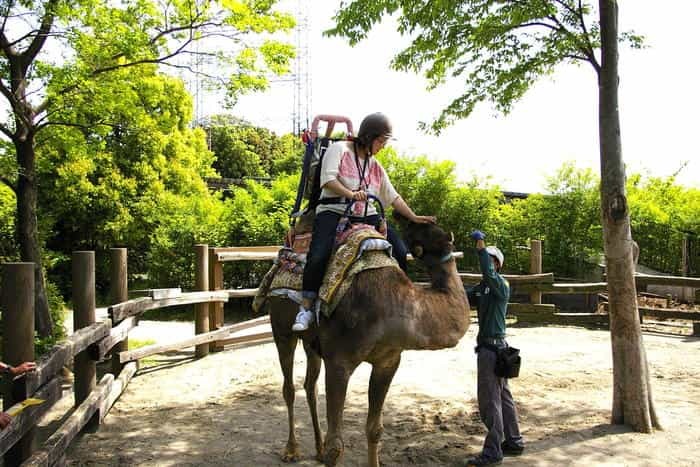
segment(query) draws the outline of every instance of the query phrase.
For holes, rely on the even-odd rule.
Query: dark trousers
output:
[[[486,348],[480,348],[477,353],[477,391],[479,410],[481,419],[488,429],[482,452],[484,456],[494,459],[501,459],[503,455],[501,445],[504,440],[513,445],[522,445],[523,441],[519,430],[517,410],[509,388],[507,379],[496,376],[495,372],[496,358],[496,353]]]
[[[314,298],[320,289],[334,245],[336,231],[341,215],[330,211],[324,211],[316,215],[313,227],[313,232],[306,263],[304,270],[302,289],[305,297]],[[391,226],[387,224],[387,239],[392,245],[393,256],[398,262],[402,270],[406,271],[407,264],[406,257],[408,252],[406,246],[397,233]],[[376,227],[382,221],[379,215],[373,215],[366,218],[350,218],[351,222],[363,222]]]

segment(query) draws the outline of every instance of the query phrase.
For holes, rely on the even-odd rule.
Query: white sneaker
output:
[[[307,330],[314,319],[314,313],[301,307],[300,306],[300,310],[296,316],[295,322],[292,327],[292,330],[298,332]]]

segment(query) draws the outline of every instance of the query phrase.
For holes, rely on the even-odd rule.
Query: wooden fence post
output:
[[[216,256],[214,248],[209,248],[209,290],[212,291],[223,290],[223,266]],[[223,326],[224,304],[220,302],[213,302],[209,304],[209,330],[214,331]],[[222,350],[219,346],[218,348],[216,341],[210,344],[210,351],[214,352]]]
[[[35,288],[34,263],[4,263],[3,268],[2,296],[3,356],[5,363],[16,366],[26,361],[31,361],[35,360],[34,345],[35,315]],[[4,464],[9,467],[19,465],[31,456],[35,431],[33,427],[9,450],[5,453]],[[28,397],[25,377],[15,381],[5,378],[3,402],[5,410]]]
[[[72,288],[74,327],[75,332],[94,323],[96,319],[95,312],[95,256],[94,251],[75,251],[72,256]],[[75,406],[78,407],[89,395],[96,386],[96,364],[86,349],[75,356],[74,361],[74,390]],[[99,414],[95,414],[85,428],[94,429],[99,423]]]
[[[195,291],[207,291],[209,288],[209,267],[208,263],[209,255],[208,245],[204,244],[197,244],[195,247]],[[195,334],[201,334],[209,332],[210,328],[210,324],[209,303],[199,303],[195,305]],[[210,347],[209,343],[203,343],[196,346],[195,354],[197,358],[206,356],[209,352]]]
[[[690,239],[688,234],[684,234],[682,241],[682,254],[681,275],[684,277],[688,277],[690,272]],[[682,296],[683,301],[690,303],[693,303],[695,300],[694,289],[689,287],[685,287],[681,290],[683,291]]]
[[[109,300],[111,305],[123,302],[128,300],[127,248],[110,248],[110,283]],[[118,343],[113,347],[112,354],[112,373],[117,377],[120,373],[124,365],[120,363],[119,352],[128,350],[128,336],[124,340]],[[113,326],[120,324],[115,322]]]
[[[538,274],[542,273],[542,244],[541,240],[531,240],[530,245],[530,274]],[[534,291],[530,293],[530,302],[533,304],[542,304],[542,293],[539,291]]]

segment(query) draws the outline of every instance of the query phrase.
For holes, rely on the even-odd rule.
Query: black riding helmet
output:
[[[387,116],[378,112],[369,115],[364,118],[360,125],[358,133],[355,139],[357,143],[366,148],[370,148],[373,141],[379,137],[392,137],[392,126]]]

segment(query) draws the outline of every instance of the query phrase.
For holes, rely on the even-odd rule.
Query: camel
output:
[[[469,327],[469,304],[451,252],[453,248],[451,236],[436,225],[412,223],[395,214],[411,254],[424,264],[431,279],[429,288],[413,284],[405,273],[395,266],[369,270],[356,274],[352,285],[329,319],[322,315],[319,326],[300,334],[290,331],[298,307],[287,299],[271,298],[267,304],[284,379],[283,394],[288,407],[289,437],[283,456],[284,461],[299,460],[298,446],[294,432],[294,389],[292,377],[293,357],[298,338],[302,339],[307,357],[307,371],[304,385],[311,414],[318,459],[328,466],[335,466],[342,457],[344,446],[342,435],[344,406],[349,379],[361,362],[369,362],[372,366],[369,388],[369,404],[366,428],[368,447],[368,464],[372,467],[379,467],[379,443],[383,431],[382,409],[390,384],[399,365],[402,350],[434,350],[456,346]],[[321,359],[313,343],[317,338],[326,371],[327,434],[324,443],[319,426],[316,403],[317,395],[316,384],[320,371]]]

